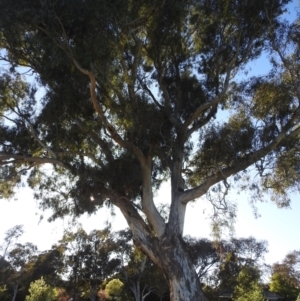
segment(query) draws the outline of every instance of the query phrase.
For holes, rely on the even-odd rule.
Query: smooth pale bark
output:
[[[13,287],[13,294],[12,301],[15,301],[18,291],[19,285],[18,284],[14,284]]]
[[[180,237],[174,237],[170,236],[166,237],[161,247],[160,264],[165,276],[168,280],[170,291],[170,300],[175,301],[204,301],[205,299],[204,295],[201,288],[201,284],[190,259],[187,253],[184,248],[184,245]]]
[[[205,298],[201,288],[201,284],[190,259],[189,256],[184,248],[184,243],[180,237],[166,234],[159,243],[157,248],[156,259],[160,268],[162,269],[164,275],[168,282],[170,290],[170,301],[204,301]]]
[[[142,209],[149,221],[155,232],[158,237],[162,236],[165,230],[165,223],[163,219],[157,210],[156,206],[155,206],[153,201],[152,182],[151,175],[152,177],[152,172],[151,167],[152,163],[152,159],[153,158],[149,157],[144,160],[145,161],[143,165],[142,166],[143,182],[142,197]]]
[[[168,282],[170,290],[170,301],[204,301],[205,298],[201,288],[201,284],[189,256],[184,248],[184,244],[181,238],[182,237],[169,235],[166,233],[160,240],[156,241],[150,245],[150,242],[146,247],[145,251],[144,247],[141,243],[140,247],[153,261],[157,263],[162,270],[164,275]],[[148,254],[146,250],[150,248],[153,248],[152,252]],[[140,243],[136,240],[135,240],[136,244]]]
[[[202,301],[206,300],[202,291],[200,282],[189,256],[185,249],[183,241],[181,237],[181,233],[174,234],[174,229],[168,225],[164,233],[161,237],[154,237],[150,228],[146,225],[130,202],[115,199],[114,204],[120,208],[128,223],[132,231],[135,245],[142,251],[155,263],[160,267],[169,284],[171,301]],[[177,224],[175,222],[170,224]],[[179,200],[176,201],[178,204]]]
[[[140,281],[137,280],[135,284],[136,285],[130,285],[130,289],[134,295],[135,301],[141,301],[141,294],[140,285]]]

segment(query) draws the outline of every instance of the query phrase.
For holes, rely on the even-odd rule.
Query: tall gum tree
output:
[[[287,190],[299,184],[299,29],[297,23],[291,26],[280,21],[287,0],[171,0],[157,1],[135,0],[71,0],[62,1],[42,0],[2,0],[0,4],[0,33],[1,59],[11,65],[8,71],[1,71],[0,88],[1,114],[0,140],[1,180],[1,195],[7,198],[13,194],[15,186],[26,180],[35,191],[35,195],[42,209],[53,208],[53,219],[68,214],[79,215],[85,212],[91,213],[105,204],[116,206],[121,210],[132,232],[135,245],[161,268],[169,284],[172,301],[205,300],[196,272],[183,244],[182,237],[187,203],[229,189],[232,176],[240,180],[249,168],[257,169],[261,178],[260,190],[274,190],[274,200],[281,206],[288,204]],[[266,76],[242,81],[234,80],[235,75],[260,54],[269,50],[273,66],[272,72]],[[166,178],[170,179],[171,198],[167,222],[163,217],[153,201],[153,193]],[[35,94],[36,89],[17,73],[19,66],[27,67],[46,94],[38,100]],[[218,120],[218,111],[227,110],[229,117],[225,122]],[[198,137],[198,143],[193,145],[192,137]],[[221,204],[214,203],[215,209]]]

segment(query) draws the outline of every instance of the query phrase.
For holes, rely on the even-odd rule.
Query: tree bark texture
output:
[[[181,210],[186,206],[181,204],[180,200],[179,193],[174,193],[172,200],[173,211],[171,207],[170,219],[165,228],[163,236],[153,235],[153,230],[151,230],[138,213],[135,207],[131,206],[130,202],[126,202],[126,200],[118,198],[113,203],[119,207],[127,221],[130,228],[133,234],[133,240],[135,245],[156,264],[160,267],[169,285],[170,291],[170,301],[204,301],[205,298],[201,288],[201,284],[190,258],[185,248],[184,242],[182,238],[182,225],[179,226],[180,221],[184,220],[184,214],[185,210]]]
[[[201,288],[201,284],[192,264],[188,254],[185,249],[181,237],[168,236],[170,237],[165,237],[161,245],[159,258],[160,262],[160,265],[169,284],[170,290],[170,300],[175,301],[204,301],[205,299],[204,295]]]

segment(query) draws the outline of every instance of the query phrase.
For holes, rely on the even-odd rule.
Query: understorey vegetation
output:
[[[167,282],[160,270],[150,259],[133,245],[131,233],[129,229],[113,232],[110,227],[88,233],[80,227],[73,231],[66,231],[62,238],[48,250],[40,251],[30,243],[22,244],[17,241],[23,232],[22,226],[16,226],[6,232],[5,240],[0,244],[1,249],[0,262],[0,301],[67,301],[72,298],[76,301],[102,301],[117,300],[140,301],[170,301],[170,290]],[[286,301],[295,301],[300,292],[300,251],[290,252],[281,262],[277,262],[272,265],[265,265],[264,256],[267,252],[267,241],[257,241],[254,237],[214,241],[203,239],[198,239],[187,236],[184,240],[185,249],[189,255],[207,301],[224,300],[224,296],[230,296],[233,301],[265,301],[265,292],[272,292]]]

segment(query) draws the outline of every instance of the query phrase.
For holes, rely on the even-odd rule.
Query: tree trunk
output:
[[[181,238],[176,238],[165,238],[163,241],[160,257],[160,265],[169,284],[170,292],[170,301],[205,301],[204,295],[202,291],[201,284],[191,261],[184,247],[184,244]]]
[[[140,283],[138,280],[135,285],[130,287],[134,295],[135,301],[141,301]]]
[[[90,300],[92,301],[96,301],[97,295],[97,286],[93,285],[91,285],[90,290]]]
[[[128,223],[133,234],[133,240],[135,245],[156,264],[160,267],[169,285],[170,291],[170,301],[205,301],[205,298],[201,288],[201,284],[185,246],[181,232],[182,226],[175,226],[176,224],[174,220],[168,223],[163,235],[159,237],[155,237],[149,228],[145,223],[133,205],[125,200],[115,199],[114,204],[118,206],[121,210]],[[183,214],[182,206],[173,206],[174,217],[180,221]]]
[[[18,291],[19,285],[18,284],[14,284],[13,287],[13,294],[12,301],[15,301]]]

